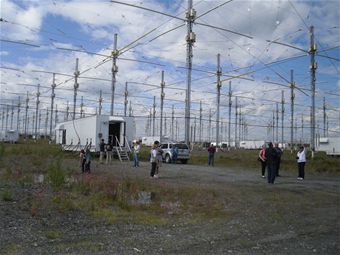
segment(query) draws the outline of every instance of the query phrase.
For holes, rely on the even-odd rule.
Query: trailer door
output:
[[[117,142],[117,139],[119,139],[121,134],[120,125],[122,123],[118,122],[110,122],[109,125],[109,140],[112,139],[111,141],[114,147],[115,146],[119,146]],[[122,142],[119,140],[119,144],[120,143]]]

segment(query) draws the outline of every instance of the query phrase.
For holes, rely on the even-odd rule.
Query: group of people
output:
[[[273,143],[270,142],[267,149],[265,145],[262,146],[262,148],[259,153],[258,159],[261,163],[261,168],[262,178],[265,178],[265,171],[267,167],[267,179],[268,183],[273,184],[275,180],[275,178],[280,176],[279,172],[281,160],[281,155],[282,157],[283,152],[279,147],[277,143],[273,147]],[[299,172],[298,176],[298,180],[303,180],[304,178],[304,168],[306,160],[305,149],[302,145],[298,152],[296,157],[298,164],[298,168]]]

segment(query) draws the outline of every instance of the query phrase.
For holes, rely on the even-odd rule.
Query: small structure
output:
[[[262,145],[266,144],[267,143],[263,140],[250,140],[246,141],[240,141],[239,146],[240,148],[247,149],[261,149]]]
[[[320,137],[317,141],[316,151],[325,151],[327,155],[339,156],[340,154],[340,137]]]
[[[19,140],[19,134],[18,130],[4,130],[0,132],[0,141],[4,142],[13,143],[17,143]]]
[[[130,146],[135,136],[135,125],[133,117],[126,117],[103,115],[96,115],[87,117],[58,123],[55,130],[55,137],[56,143],[62,145],[63,150],[78,151],[87,147],[93,152],[98,152],[101,139],[104,139],[105,144],[109,143],[113,145],[114,151],[116,151],[120,160],[128,158],[127,152],[131,151]]]

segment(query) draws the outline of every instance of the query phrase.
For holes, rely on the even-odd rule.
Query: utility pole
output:
[[[112,54],[112,71],[111,69],[112,75],[112,82],[111,80],[112,85],[111,106],[110,115],[113,116],[114,114],[114,101],[115,89],[116,79],[116,75],[118,71],[118,67],[116,64],[119,53],[118,49],[117,48],[117,34],[114,34],[114,42]]]
[[[232,98],[231,85],[231,81],[229,81],[229,94],[228,92],[229,100],[229,114],[228,118],[229,116],[228,125],[228,149],[230,149],[231,145],[231,111],[232,103],[231,96]]]
[[[202,106],[202,101],[200,101],[200,110],[199,125],[199,141],[201,144],[202,140],[202,109],[203,111]]]
[[[291,136],[290,143],[291,153],[294,147],[293,145],[294,139],[294,106],[294,100],[295,96],[294,91],[295,85],[293,77],[294,75],[293,70],[291,70],[291,81],[290,85],[291,91]]]
[[[128,100],[127,101],[128,93],[128,82],[125,83],[125,87],[124,98],[125,96],[124,103],[124,115],[126,118],[127,114],[127,110]]]
[[[241,137],[242,123],[241,122],[242,118],[241,115],[242,117],[241,104],[239,107],[239,125],[238,130],[239,128],[238,137],[239,137],[238,141],[240,142],[241,141]]]
[[[302,142],[304,142],[304,116],[302,113],[301,118],[301,132]]]
[[[237,148],[237,128],[238,112],[238,99],[236,96],[235,109],[235,148]]]
[[[216,123],[216,146],[218,147],[219,142],[219,138],[220,118],[220,98],[221,88],[222,84],[220,80],[222,73],[222,71],[220,65],[220,54],[218,54],[217,57],[217,69],[216,73],[217,79],[217,106]]]
[[[39,116],[38,127],[39,137],[41,137],[41,121],[42,115],[40,110],[39,112]]]
[[[81,98],[80,111],[80,118],[83,118],[83,105],[84,107],[83,100],[83,95]]]
[[[56,104],[55,115],[55,127],[57,125],[58,119],[58,109]]]
[[[21,108],[20,110],[21,104],[21,99],[19,95],[19,99],[17,107],[18,107],[17,112],[17,129],[20,134],[19,130],[20,128],[20,112]]]
[[[153,119],[152,128],[152,136],[155,136],[155,122],[156,108],[155,110],[156,106],[156,102],[155,104],[156,100],[156,98],[154,95],[153,106],[153,110],[152,121]]]
[[[37,95],[36,102],[36,106],[35,121],[35,138],[37,141],[38,136],[37,138],[38,121],[38,115],[40,100],[39,102],[40,92],[40,84],[38,84],[37,91],[36,97]]]
[[[190,117],[191,97],[191,80],[192,66],[193,48],[193,44],[194,44],[196,40],[196,36],[194,32],[192,30],[194,21],[196,17],[196,12],[193,8],[193,2],[192,0],[188,0],[188,9],[186,13],[187,23],[187,34],[186,38],[187,46],[187,55],[186,59],[187,77],[186,103],[185,114],[185,143],[189,144],[190,135]]]
[[[272,124],[273,122],[272,136],[272,141],[276,140],[275,139],[274,133],[275,131],[275,112],[273,109]]]
[[[167,134],[167,122],[166,113],[164,113],[165,117],[164,118],[164,123],[165,121],[164,126],[164,136],[168,135]]]
[[[99,98],[98,102],[99,100],[99,115],[101,115],[102,111],[102,100],[103,102],[102,94],[102,90],[100,90],[100,94]]]
[[[282,90],[281,106],[281,142],[283,147],[284,139],[284,110],[285,112],[284,103],[285,103],[284,98],[284,91]]]
[[[3,107],[2,112],[2,116],[1,120],[2,118],[1,130],[5,129],[4,128],[4,124],[5,112]]]
[[[55,86],[56,88],[55,79],[55,75],[53,72],[53,78],[51,88],[52,88],[51,97],[51,106],[50,123],[50,128],[49,133],[51,139],[52,136],[52,131],[53,115],[53,110],[55,94]]]
[[[78,77],[80,74],[79,70],[78,69],[78,63],[79,61],[77,57],[76,60],[76,65],[74,74],[75,78],[74,87],[74,97],[73,114],[73,120],[75,119],[76,109],[77,89],[78,91],[79,86],[78,81]]]
[[[323,97],[323,122],[324,130],[323,134],[324,132],[324,137],[326,137],[326,108],[325,97]]]
[[[29,104],[28,106],[29,101],[28,94],[28,90],[27,92],[26,102],[25,113],[25,122],[24,127],[25,137],[26,140],[27,136],[27,128],[28,122],[27,124],[28,120],[28,112]]]
[[[196,140],[196,117],[195,115],[194,124],[194,136],[193,141],[195,144]]]
[[[317,67],[317,63],[315,61],[315,55],[317,50],[316,45],[314,42],[314,28],[312,25],[310,28],[310,47],[309,51],[310,59],[310,63],[311,83],[312,98],[311,96],[312,103],[311,101],[312,106],[311,127],[311,153],[312,151],[311,157],[314,158],[315,144],[315,85],[316,79],[315,75]]]
[[[163,113],[164,99],[165,95],[164,90],[165,85],[164,78],[164,71],[162,71],[161,76],[161,104],[160,121],[160,143],[161,143],[163,139],[162,140],[163,132]]]

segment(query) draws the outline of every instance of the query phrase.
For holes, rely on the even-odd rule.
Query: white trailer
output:
[[[240,143],[239,147],[245,149],[261,149],[262,145],[266,144],[266,142],[262,140],[250,140],[246,141],[240,141]]]
[[[332,155],[337,156],[335,155],[340,155],[340,137],[322,137],[318,139],[316,149],[318,151],[325,151],[327,155]]]
[[[55,130],[55,139],[57,144],[61,144],[64,150],[76,150],[78,151],[91,144],[90,150],[95,152],[99,151],[99,145],[102,138],[106,144],[111,143],[115,147],[130,147],[135,136],[135,125],[133,117],[124,117],[104,115],[95,115],[87,117],[58,123]]]
[[[4,130],[0,132],[0,141],[4,142],[13,143],[17,143],[19,140],[19,134],[18,130]]]
[[[159,141],[159,142],[161,141],[162,143],[167,142],[169,141],[169,137],[167,136],[163,136],[162,142],[160,139],[160,136],[145,136],[147,137],[142,137],[142,145],[148,146],[152,146],[153,145],[155,141]]]

